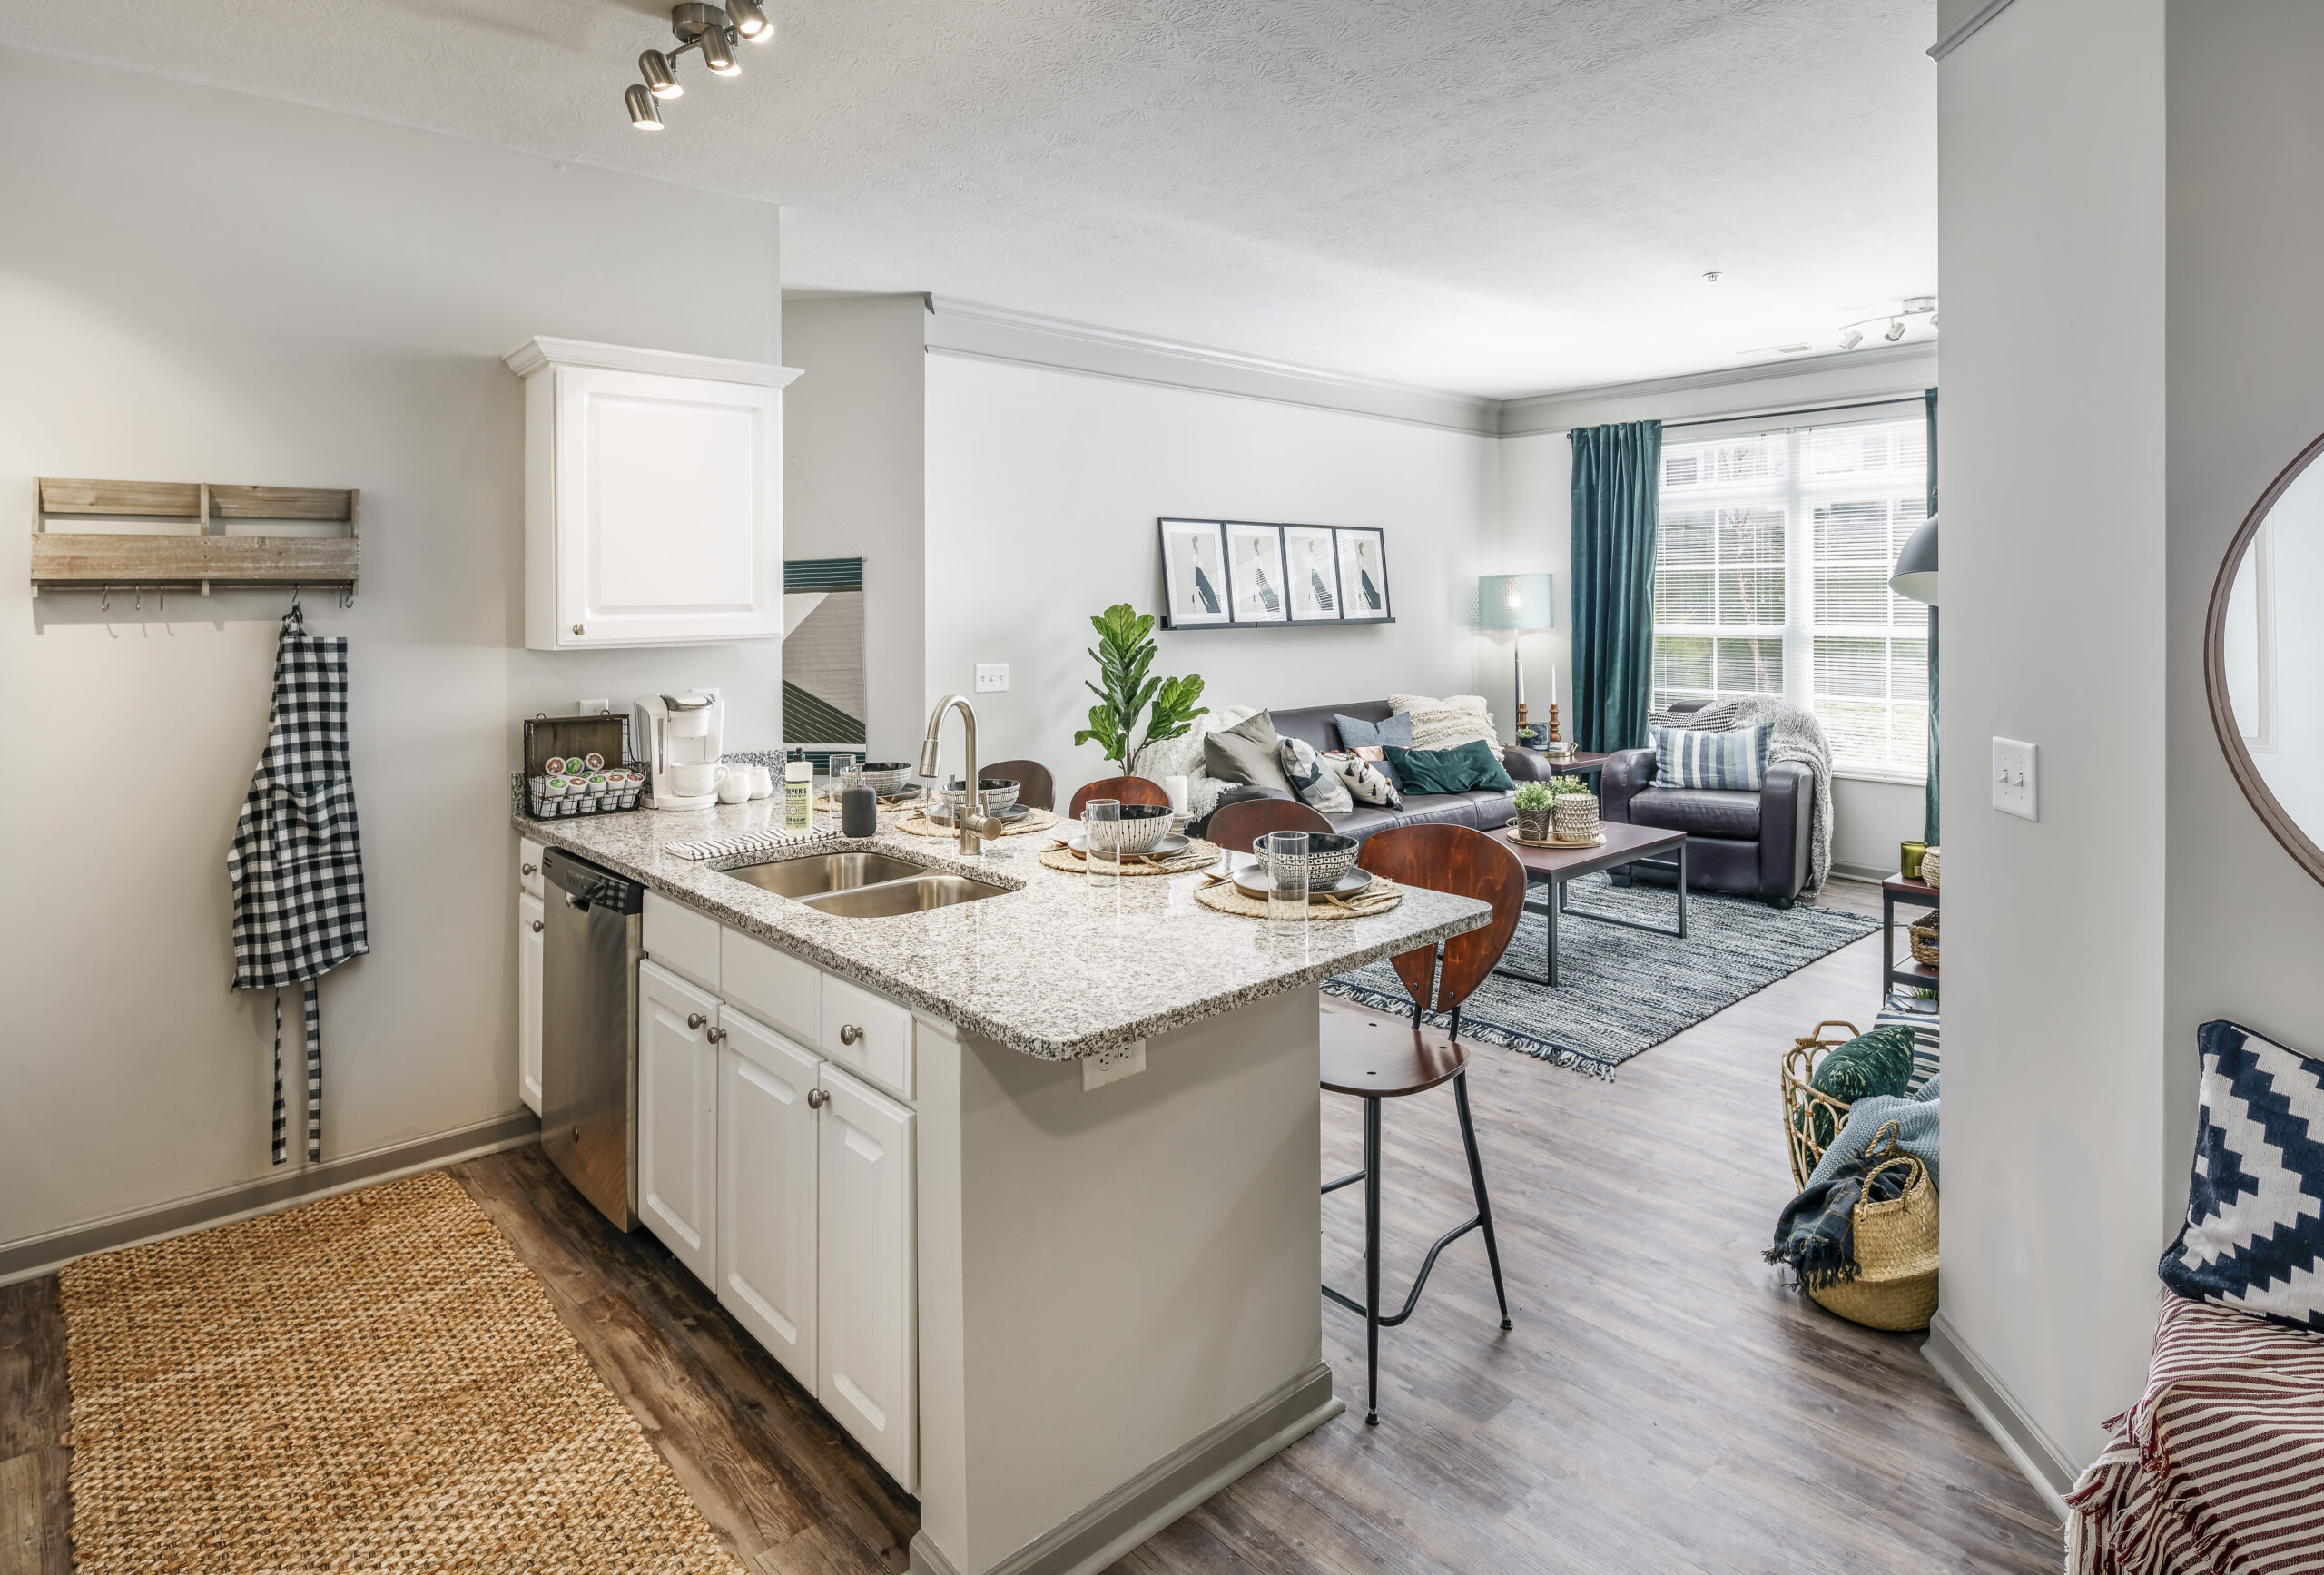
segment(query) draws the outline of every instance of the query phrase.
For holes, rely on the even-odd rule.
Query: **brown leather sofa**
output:
[[[1474,791],[1454,794],[1407,794],[1398,811],[1359,803],[1348,813],[1331,817],[1336,832],[1364,840],[1375,832],[1393,825],[1447,823],[1490,831],[1504,825],[1514,813],[1508,791]],[[1272,712],[1272,720],[1279,736],[1302,738],[1320,752],[1337,752],[1344,748],[1334,719],[1338,714],[1373,722],[1385,721],[1393,712],[1384,699]],[[1534,752],[1505,747],[1500,752],[1503,766],[1514,783],[1551,776],[1551,767]],[[1222,804],[1244,799],[1288,797],[1279,791],[1240,785],[1228,788],[1218,802]]]
[[[1689,887],[1757,897],[1778,908],[1790,908],[1807,881],[1809,871],[1815,793],[1813,772],[1800,762],[1784,761],[1769,765],[1760,792],[1674,789],[1656,783],[1657,753],[1650,748],[1612,753],[1603,765],[1600,788],[1600,819],[1686,832]],[[1673,872],[1643,864],[1630,867],[1631,878],[1661,883],[1674,880]],[[1672,706],[1678,714],[1700,709],[1699,704]]]

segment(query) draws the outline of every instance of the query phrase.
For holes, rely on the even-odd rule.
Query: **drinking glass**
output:
[[[1302,832],[1275,832],[1258,840],[1267,877],[1268,917],[1274,920],[1304,921],[1309,917],[1309,833]]]
[[[1112,799],[1092,799],[1086,803],[1083,813],[1085,867],[1089,877],[1100,879],[1118,879],[1121,867],[1120,842],[1122,824],[1122,802]]]

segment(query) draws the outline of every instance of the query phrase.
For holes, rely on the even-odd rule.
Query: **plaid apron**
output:
[[[346,732],[347,640],[310,635],[296,604],[281,621],[266,747],[252,779],[227,860],[233,897],[234,989],[276,989],[271,1157],[278,1166],[288,1157],[281,1065],[281,988],[303,986],[306,1072],[306,1149],[309,1161],[321,1158],[321,1052],[316,978],[349,958],[369,952],[358,829]]]

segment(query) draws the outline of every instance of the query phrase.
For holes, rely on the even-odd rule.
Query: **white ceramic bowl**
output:
[[[1328,890],[1354,868],[1360,847],[1354,838],[1331,833],[1309,833],[1309,851],[1304,860],[1308,869],[1308,884],[1311,891]],[[1256,842],[1252,850],[1261,866],[1272,876],[1274,861]]]
[[[1121,806],[1117,845],[1123,855],[1143,854],[1148,852],[1173,831],[1174,818],[1167,805],[1125,805]]]

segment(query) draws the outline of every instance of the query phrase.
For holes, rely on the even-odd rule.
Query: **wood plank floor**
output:
[[[1481,1247],[1472,1235],[1447,1252],[1413,1322],[1383,1336],[1382,1426],[1363,1427],[1361,1321],[1327,1306],[1324,1349],[1353,1410],[1221,1492],[1116,1565],[1117,1575],[1216,1570],[1275,1575],[1509,1570],[1574,1572],[2050,1571],[2059,1565],[2060,1529],[2031,1490],[1917,1355],[1920,1336],[1886,1335],[1839,1322],[1779,1285],[1758,1255],[1788,1194],[1775,1071],[1790,1037],[1827,1015],[1867,1023],[1877,999],[1876,936],[1832,955],[1626,1064],[1610,1085],[1483,1047],[1470,1076],[1516,1329],[1500,1331]],[[529,1148],[452,1167],[532,1266],[607,1384],[625,1400],[713,1525],[759,1575],[901,1571],[918,1511],[649,1235],[618,1236]],[[64,1334],[52,1277],[0,1290],[0,1575],[67,1572]],[[1430,1238],[1465,1214],[1466,1175],[1448,1095],[1392,1103],[1386,1112],[1385,1285],[1397,1295]],[[1360,1287],[1361,1202],[1353,1188],[1325,1200],[1327,1273]],[[1326,1098],[1324,1175],[1354,1169],[1360,1141],[1356,1102]],[[1836,881],[1826,901],[1877,914],[1876,888]]]

